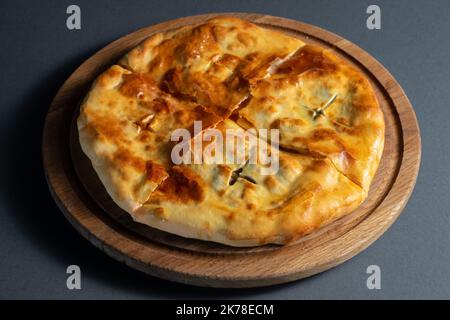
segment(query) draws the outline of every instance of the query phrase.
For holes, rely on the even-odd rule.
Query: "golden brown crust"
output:
[[[272,31],[261,29],[255,25],[242,20],[228,17],[210,19],[207,23],[196,26],[185,27],[173,32],[154,35],[128,54],[121,60],[121,64],[126,66],[135,72],[144,72],[156,81],[162,84],[164,90],[174,95],[203,105],[214,112],[226,118],[248,95],[248,82],[266,75],[271,64],[278,59],[283,59],[294,52],[303,45],[301,41]]]
[[[357,71],[327,51],[317,47],[305,45],[293,57],[278,67],[272,77],[262,80],[252,87],[251,94],[252,98],[246,106],[239,111],[240,123],[245,127],[268,128],[278,128],[280,132],[280,145],[292,151],[314,155],[322,155],[329,158],[337,169],[366,190],[369,188],[382,154],[384,142],[384,118],[374,93],[367,80]],[[333,102],[321,112],[315,112],[327,103],[335,95]]]
[[[127,54],[120,62],[98,77],[82,105],[78,125],[81,146],[114,201],[137,221],[182,236],[214,241],[236,246],[251,246],[269,243],[288,243],[354,210],[364,199],[380,159],[384,140],[383,116],[368,82],[361,74],[321,48],[305,45],[299,40],[235,18],[221,17],[212,19],[201,25],[184,27],[170,32],[155,34]],[[262,173],[265,166],[261,163],[251,164],[245,158],[239,163],[174,165],[169,157],[174,143],[169,139],[174,129],[184,128],[192,133],[195,120],[203,120],[202,130],[213,127],[223,133],[228,129],[255,128],[280,129],[279,171],[268,176]],[[334,93],[338,97],[318,115],[313,107],[323,105]],[[268,143],[259,137],[254,137],[260,145]],[[203,130],[189,145],[202,136]]]

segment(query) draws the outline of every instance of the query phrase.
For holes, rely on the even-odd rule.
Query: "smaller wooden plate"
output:
[[[132,267],[152,275],[171,280],[195,285],[223,287],[250,287],[270,285],[299,279],[326,270],[352,257],[376,240],[396,219],[405,205],[412,191],[418,173],[421,151],[419,128],[412,107],[400,86],[384,67],[371,56],[355,45],[340,37],[322,29],[292,20],[257,14],[227,13],[255,23],[267,28],[276,29],[305,41],[332,49],[339,56],[365,73],[374,88],[385,116],[386,130],[384,154],[367,199],[357,210],[296,242],[285,246],[269,245],[253,248],[235,248],[210,242],[179,237],[136,223],[111,200],[80,147],[75,122],[78,112],[78,103],[85,94],[94,79],[121,56],[153,33],[173,29],[184,25],[200,23],[218,14],[211,14],[181,18],[145,28],[119,39],[98,52],[79,67],[64,84],[53,101],[46,118],[43,141],[43,154],[44,166],[51,193],[64,214],[78,231],[101,250]]]

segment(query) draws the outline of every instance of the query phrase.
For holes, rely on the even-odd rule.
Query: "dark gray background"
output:
[[[253,1],[249,0],[227,1],[81,1],[0,1],[0,89],[1,176],[0,192],[0,298],[63,298],[67,299],[90,298],[267,298],[290,299],[327,298],[450,298],[450,249],[449,188],[450,118],[449,92],[450,74],[450,1]],[[322,27],[338,34],[361,46],[389,69],[403,87],[415,108],[422,131],[423,153],[420,175],[414,192],[404,212],[393,226],[371,247],[345,264],[321,274],[299,282],[267,288],[243,290],[223,290],[189,287],[145,276],[111,259],[96,249],[73,229],[56,207],[48,191],[42,169],[40,148],[42,127],[46,111],[57,90],[78,65],[95,52],[113,40],[142,27],[178,17],[202,13],[224,11],[257,12],[292,18]],[[382,11],[382,30],[372,32],[366,28],[366,9],[369,4],[379,4]],[[66,287],[66,267],[75,263],[82,268],[82,291],[69,291]],[[82,31],[69,31],[66,27],[66,7],[77,3],[82,9]],[[380,265],[382,272],[382,289],[369,291],[366,287],[366,267],[372,264]]]

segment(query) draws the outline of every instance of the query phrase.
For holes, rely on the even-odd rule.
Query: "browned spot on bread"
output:
[[[151,92],[153,93],[158,89],[155,82],[149,74],[145,73],[134,73],[132,74],[124,75],[124,80],[122,84],[119,89],[122,94],[129,97],[140,97]]]
[[[205,123],[208,124],[216,123],[216,122],[221,120],[221,118],[215,114],[211,112],[204,107],[200,105],[198,105],[198,106],[194,108],[195,118],[195,120],[200,120]]]
[[[159,113],[168,113],[171,111],[171,107],[165,99],[161,98],[157,98],[152,101],[153,103],[153,105],[152,106],[155,111]]]
[[[307,123],[305,120],[296,118],[280,118],[273,121],[270,126],[271,129],[279,129],[284,126],[282,124],[287,125],[290,127],[294,126],[298,127],[306,125]]]
[[[107,105],[109,106],[107,107],[113,108],[117,106],[117,102],[114,100],[110,100],[111,101],[108,101]]]
[[[333,71],[337,69],[336,65],[324,52],[321,48],[309,45],[305,45],[290,59],[289,59],[280,66],[277,69],[276,73],[283,74],[291,74],[289,73],[300,74],[311,69],[321,69]]]
[[[261,104],[262,105],[271,104],[269,103],[274,103],[275,99],[273,97],[269,96],[262,96],[257,99],[257,102]]]
[[[320,128],[313,131],[312,140],[315,141],[319,141],[331,139],[339,139],[339,138],[337,134],[334,130],[325,128]]]
[[[139,105],[147,109],[151,110],[155,113],[161,113],[166,114],[174,110],[173,106],[171,106],[167,100],[161,97],[158,97],[150,101],[141,101],[140,100]]]
[[[171,68],[165,72],[160,85],[161,90],[172,95],[174,97],[180,100],[194,102],[197,100],[195,97],[188,94],[182,91],[183,83],[183,75],[182,71],[178,68]]]
[[[186,58],[197,58],[204,55],[206,53],[215,51],[217,45],[216,38],[212,29],[211,25],[205,24],[194,28],[191,34],[182,45],[182,52]]]
[[[145,161],[141,158],[136,156],[131,152],[128,150],[123,148],[119,148],[113,155],[113,163],[119,166],[127,167],[131,166],[132,167],[138,171],[142,172],[146,169],[146,165]]]
[[[292,140],[297,144],[300,144],[300,146],[291,146],[281,145],[279,146],[280,150],[287,152],[294,153],[302,155],[311,157],[317,159],[322,159],[326,157],[323,153],[313,150],[308,147],[308,139],[303,137],[296,137]]]
[[[332,122],[336,122],[336,123],[344,126],[349,127],[352,125],[351,121],[352,120],[344,117],[338,117]]]
[[[201,129],[203,130],[213,126],[220,122],[222,118],[211,112],[204,107],[200,105],[198,105],[198,106],[194,108],[193,113],[194,119],[192,120],[201,121],[202,128]],[[189,130],[192,135],[194,131],[194,126],[193,124],[187,129]],[[186,114],[186,117],[190,115],[193,115],[191,114]]]
[[[187,121],[190,121],[191,115],[187,110],[178,110],[173,113],[173,115],[177,123],[183,123],[185,124],[189,122]]]
[[[156,136],[155,138],[155,142],[159,142],[158,143],[166,141],[166,138],[162,136]]]
[[[231,221],[235,220],[236,218],[236,213],[234,212],[229,212],[227,216],[227,219]]]
[[[327,170],[328,167],[329,169],[329,162],[321,160],[315,160],[310,164],[312,165],[308,166],[307,170],[316,171],[314,172],[319,172],[323,170]]]
[[[205,183],[201,177],[185,166],[174,166],[168,171],[169,175],[159,187],[155,190],[154,195],[159,196],[165,199],[184,203],[193,201],[195,202],[199,202],[203,200],[205,195]]]
[[[92,109],[86,108],[84,112],[89,119],[89,121],[86,126],[86,129],[92,134],[96,136],[101,139],[112,141],[118,143],[124,139],[123,132],[119,122],[115,121],[114,117],[107,114],[103,114],[87,111]]]
[[[230,70],[234,70],[237,67],[241,60],[240,58],[236,56],[231,54],[225,53],[216,61],[216,64],[222,65],[223,66]]]
[[[270,189],[274,189],[277,185],[277,180],[272,176],[267,176],[264,180],[264,184]]]
[[[141,132],[138,137],[138,140],[141,142],[145,142],[151,139],[152,138],[152,134],[148,131],[141,131]]]
[[[217,166],[218,172],[219,170],[219,175],[224,176],[229,176],[229,175],[232,170],[231,168],[227,166],[222,164],[218,164]]]
[[[163,180],[164,178],[168,176],[168,174],[163,166],[160,165],[150,160],[146,162],[146,169],[147,179],[153,182],[159,182]]]

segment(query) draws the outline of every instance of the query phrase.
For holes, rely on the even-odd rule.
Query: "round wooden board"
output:
[[[50,190],[60,209],[76,229],[93,244],[114,258],[148,274],[170,280],[194,285],[220,287],[256,287],[282,283],[310,276],[340,264],[363,250],[379,237],[392,224],[402,211],[414,187],[420,163],[421,147],[419,128],[413,109],[402,89],[386,69],[370,55],[352,43],[334,34],[314,26],[287,19],[259,14],[227,13],[250,21],[270,29],[276,29],[305,41],[330,48],[338,55],[367,75],[375,90],[384,113],[386,124],[385,148],[381,162],[367,199],[360,207],[349,215],[289,245],[281,246],[270,245],[254,248],[234,248],[213,243],[178,237],[135,223],[111,201],[80,148],[74,123],[80,99],[85,95],[94,78],[116,61],[125,53],[151,34],[176,28],[184,25],[200,23],[218,14],[199,15],[173,20],[145,28],[123,37],[99,51],[80,66],[67,80],[57,94],[47,114],[43,138],[43,158],[45,171]]]

